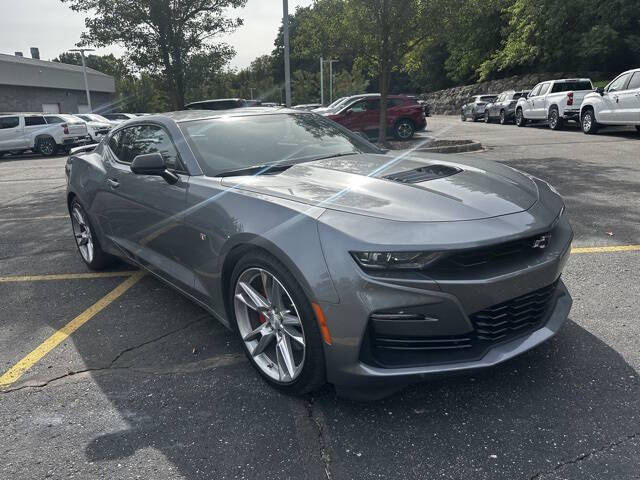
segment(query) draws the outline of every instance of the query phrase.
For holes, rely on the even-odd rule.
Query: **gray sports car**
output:
[[[196,302],[240,336],[249,359],[269,383],[289,393],[302,394],[330,382],[344,395],[376,395],[437,374],[469,371],[502,363],[552,337],[566,321],[573,300],[559,278],[570,251],[572,233],[560,195],[547,183],[500,164],[482,160],[441,155],[419,158],[407,153],[385,153],[361,137],[314,113],[253,108],[228,111],[189,111],[142,117],[116,126],[93,151],[79,151],[67,161],[68,207],[79,252],[90,269],[103,269],[116,258],[141,266]]]

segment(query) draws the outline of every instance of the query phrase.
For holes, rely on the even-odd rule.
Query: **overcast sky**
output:
[[[1,7],[0,22],[0,53],[12,54],[16,51],[22,51],[28,57],[30,47],[38,47],[42,59],[49,60],[54,58],[77,43],[84,28],[84,15],[73,12],[58,0],[0,0]],[[247,5],[243,10],[234,10],[233,15],[244,19],[245,24],[234,33],[219,39],[228,43],[235,47],[237,54],[230,64],[235,67],[246,67],[257,56],[272,52],[273,45],[282,17],[282,0],[248,0]],[[292,13],[296,6],[309,6],[313,0],[289,0],[289,8]],[[120,56],[124,51],[117,47],[98,50],[98,53],[113,53]]]

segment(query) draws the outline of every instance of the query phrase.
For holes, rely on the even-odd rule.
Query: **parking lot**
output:
[[[332,388],[301,398],[286,397],[269,388],[250,365],[234,335],[193,304],[158,281],[125,265],[106,273],[89,273],[77,253],[65,205],[64,157],[45,159],[35,156],[0,158],[0,366],[1,478],[216,479],[508,479],[640,479],[640,226],[640,134],[633,128],[608,129],[590,137],[571,126],[557,133],[541,125],[522,128],[460,121],[458,117],[430,117],[426,136],[448,139],[472,139],[482,143],[484,150],[463,155],[498,160],[551,182],[564,197],[575,234],[574,250],[563,276],[575,300],[569,322],[554,339],[512,361],[482,373],[421,383],[378,402],[360,403],[338,398]]]

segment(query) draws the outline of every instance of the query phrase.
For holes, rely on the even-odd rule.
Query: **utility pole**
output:
[[[291,107],[291,89],[290,66],[290,52],[289,29],[288,6],[288,0],[283,0],[283,22],[284,44],[285,75],[285,90],[286,106]]]
[[[333,103],[333,63],[338,62],[338,60],[336,59],[332,59],[328,60],[330,68],[330,74],[329,72],[330,80],[330,104]]]
[[[321,105],[324,106],[324,81],[323,68],[324,62],[322,57],[320,57],[320,84],[321,96],[320,94],[321,100]]]
[[[85,88],[89,113],[93,113],[92,107],[89,87],[88,82],[87,71],[86,67],[85,52],[95,51],[94,49],[82,48],[77,49],[73,49],[69,51],[74,52],[80,52],[81,54],[84,79]]]

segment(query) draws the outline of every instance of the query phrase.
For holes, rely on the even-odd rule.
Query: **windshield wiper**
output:
[[[263,164],[265,165],[260,165],[222,172],[214,176],[219,177],[228,177],[239,176],[258,175],[262,175],[276,173],[284,171],[294,166],[290,164]]]
[[[312,161],[316,161],[321,160],[335,158],[346,156],[357,155],[361,153],[359,152],[343,152],[345,153],[341,153],[329,155],[321,157],[314,157]]]

